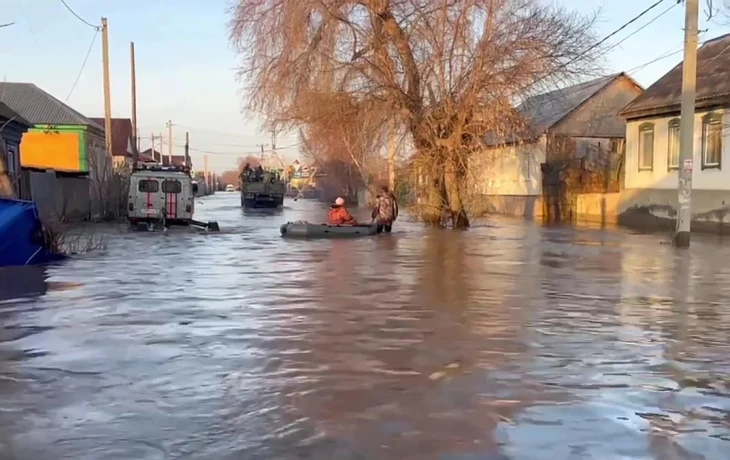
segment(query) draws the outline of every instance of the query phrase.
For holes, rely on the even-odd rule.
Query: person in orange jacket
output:
[[[329,211],[328,220],[329,225],[357,225],[356,221],[349,212],[345,206],[345,201],[342,197],[338,197],[334,203]]]

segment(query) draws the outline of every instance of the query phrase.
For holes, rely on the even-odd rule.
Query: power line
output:
[[[65,0],[60,0],[61,2],[67,10],[71,13],[80,21],[88,26],[98,30],[100,27],[89,22],[83,18],[72,9]]]
[[[681,46],[678,50],[668,51],[646,62],[626,71],[628,73],[633,73],[642,70],[648,66],[652,64],[683,52],[683,48]],[[714,38],[698,42],[698,46],[701,46],[710,41],[716,39]],[[720,54],[724,53],[724,49]]]
[[[615,30],[601,40],[590,47],[583,52],[555,70],[559,70],[574,62],[584,56],[589,52],[606,42],[608,40],[645,15],[660,4],[666,0],[657,0],[656,2],[648,7],[636,16],[631,19]]]
[[[95,42],[100,30],[101,29],[97,28],[93,36],[89,47],[83,61],[82,65],[72,86],[64,102],[68,102],[76,87],[82,75],[94,46]]]
[[[183,125],[177,124],[173,124],[173,125],[193,132],[197,131],[201,131],[210,133],[233,137],[254,137],[253,135],[237,134],[220,131],[205,128],[195,127],[191,127]]]
[[[549,74],[538,78],[514,93],[516,95],[523,91],[527,90],[531,87],[544,80],[554,77],[557,72],[565,68],[574,62],[583,57],[590,52],[635,22],[666,0],[657,0],[657,1],[613,31],[602,39],[589,47],[585,50],[566,62],[558,66]],[[625,39],[620,42],[619,43],[625,41]],[[605,52],[601,54],[602,56]]]
[[[207,142],[203,142],[207,145],[223,147],[243,148],[252,149],[257,148],[259,144],[249,143],[251,144],[241,144],[233,143],[231,144],[227,143]],[[184,143],[184,139],[177,137],[173,137],[173,142]],[[139,139],[150,140],[152,136],[139,136]],[[173,126],[179,126],[178,124]]]
[[[231,147],[239,147],[243,150],[235,151],[229,151],[225,152],[221,151],[215,151],[206,149],[202,149],[189,146],[188,150],[201,153],[207,153],[217,155],[261,155],[261,148],[255,149],[256,147],[252,145],[234,145],[230,144]],[[281,147],[277,146],[275,150],[283,150],[298,147],[302,145],[301,141],[296,143],[287,145]],[[155,141],[160,143],[164,146],[169,145],[169,141],[164,137],[161,139],[156,136]],[[184,148],[185,144],[180,144],[178,139],[173,139],[173,147]],[[141,136],[138,138],[145,140],[152,140],[151,136]]]
[[[213,151],[205,149],[200,149],[189,147],[188,149],[195,152],[202,153],[206,153],[216,155],[261,155],[261,150],[251,151],[231,151],[227,152]],[[277,150],[282,150],[299,146],[301,143],[281,147],[277,147]],[[173,147],[179,147],[183,149],[184,145],[173,144]],[[163,142],[166,146],[168,144]]]
[[[668,8],[663,11],[642,26],[631,33],[618,42],[614,44],[603,52],[606,54],[617,47],[624,42],[648,26],[654,22],[674,8],[679,4],[675,3]]]

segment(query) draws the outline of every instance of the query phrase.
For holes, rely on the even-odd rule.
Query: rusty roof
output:
[[[698,108],[730,102],[730,33],[705,42],[698,50],[697,63],[696,103]],[[645,92],[625,107],[619,114],[626,118],[637,118],[671,113],[680,111],[683,65],[682,61],[653,84],[647,88]]]
[[[127,150],[133,136],[133,132],[131,120],[127,118],[111,118],[112,136],[112,156],[124,157],[130,154]],[[91,118],[91,120],[103,127],[105,124],[105,118]]]

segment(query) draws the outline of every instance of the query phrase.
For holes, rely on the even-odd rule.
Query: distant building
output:
[[[139,153],[138,161],[141,163],[150,164],[159,164],[158,158],[160,157],[160,154],[157,150],[148,149]]]
[[[111,118],[112,134],[112,157],[115,168],[126,166],[131,164],[136,147],[134,144],[134,134],[131,119],[127,118]],[[105,118],[90,118],[101,127],[105,126]]]
[[[152,158],[154,161],[163,166],[170,166],[170,156],[153,149],[147,149],[140,153],[148,158]],[[186,166],[186,160],[185,155],[172,155],[172,166]],[[192,161],[190,165],[192,169]]]

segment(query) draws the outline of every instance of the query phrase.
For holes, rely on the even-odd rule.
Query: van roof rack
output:
[[[186,166],[180,166],[176,165],[168,166],[170,165],[148,164],[140,163],[133,171],[149,171],[172,172],[179,172],[184,173],[190,175],[190,168]]]

